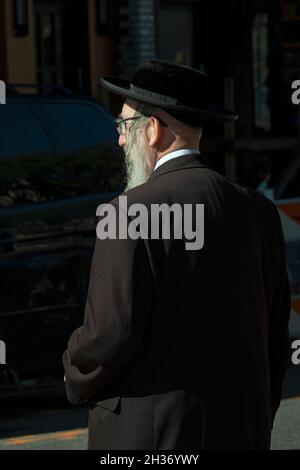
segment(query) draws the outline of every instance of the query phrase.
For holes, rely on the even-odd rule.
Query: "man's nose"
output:
[[[126,138],[125,135],[121,134],[120,135],[118,141],[119,146],[123,146],[126,142]]]

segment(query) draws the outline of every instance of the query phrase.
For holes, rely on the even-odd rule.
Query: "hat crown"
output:
[[[204,73],[190,67],[159,59],[152,59],[143,63],[137,68],[131,81],[122,78],[106,77],[102,77],[101,80],[103,87],[126,98],[165,109],[170,114],[177,119],[188,124],[198,127],[204,123],[213,122],[231,122],[237,120],[238,114],[228,109],[214,105],[211,101],[211,88],[208,76]]]
[[[150,92],[176,99],[178,105],[188,106],[192,108],[196,108],[209,105],[210,99],[210,86],[208,76],[202,72],[189,67],[162,60],[153,59],[141,64],[136,70],[131,82],[134,86]]]

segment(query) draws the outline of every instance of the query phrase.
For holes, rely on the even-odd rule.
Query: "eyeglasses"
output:
[[[126,123],[127,121],[132,120],[136,120],[142,118],[148,118],[152,116],[159,120],[166,128],[167,126],[167,124],[162,120],[156,116],[152,114],[147,114],[149,115],[144,114],[146,115],[140,115],[127,118],[116,119],[115,122],[119,134],[124,135],[125,135],[127,130]]]

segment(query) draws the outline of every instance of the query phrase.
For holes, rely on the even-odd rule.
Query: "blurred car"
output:
[[[71,332],[82,323],[88,282],[90,263],[96,235],[96,209],[99,204],[110,200],[121,191],[124,176],[121,151],[117,144],[118,137],[113,118],[97,101],[64,94],[59,96],[15,94],[7,97],[7,104],[0,106],[0,331],[0,339],[6,342],[7,366],[20,379],[48,375],[62,371],[61,357]]]
[[[300,339],[300,152],[296,147],[292,158],[276,180],[276,184],[272,185],[272,178],[270,174],[261,183],[257,189],[272,200],[278,208],[281,219],[286,246],[287,263],[292,297],[292,306],[290,324],[290,334],[292,339]]]

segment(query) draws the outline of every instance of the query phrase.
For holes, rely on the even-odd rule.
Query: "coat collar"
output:
[[[163,174],[175,171],[192,168],[197,168],[201,167],[206,168],[211,168],[207,158],[200,153],[194,153],[196,154],[183,155],[168,161],[159,166],[156,170],[154,170],[148,179],[148,181],[152,180],[157,177]]]

